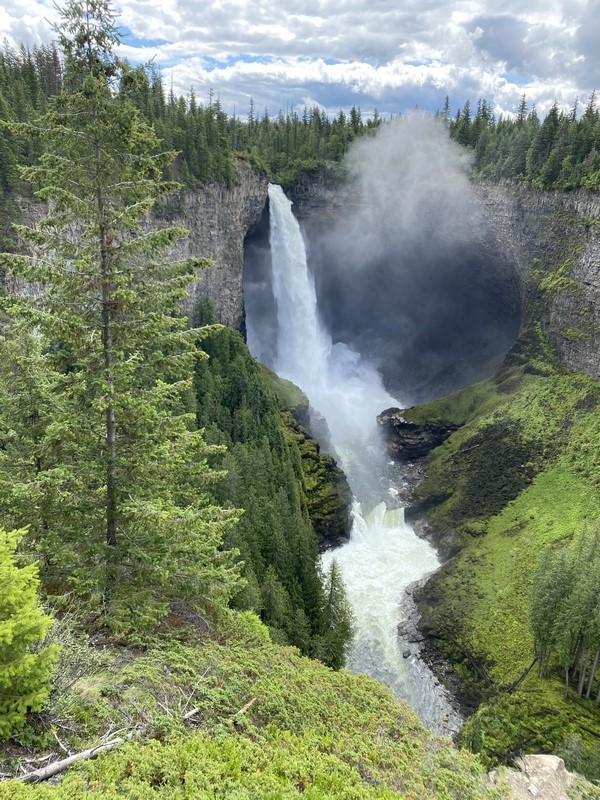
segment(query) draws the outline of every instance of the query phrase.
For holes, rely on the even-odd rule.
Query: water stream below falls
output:
[[[439,567],[435,550],[405,522],[403,509],[394,507],[393,491],[390,487],[390,466],[376,427],[376,415],[386,408],[400,404],[384,388],[378,372],[342,343],[334,344],[319,318],[314,282],[308,268],[304,240],[290,203],[279,186],[269,186],[272,287],[276,311],[276,356],[270,341],[263,347],[259,337],[260,322],[247,307],[248,340],[254,354],[283,377],[296,383],[308,396],[312,407],[325,417],[331,434],[331,442],[354,494],[352,539],[345,545],[322,555],[324,569],[335,558],[340,566],[356,620],[356,630],[347,665],[350,670],[371,675],[390,687],[397,697],[407,700],[431,729],[448,734],[460,728],[460,718],[447,695],[425,663],[407,643],[400,640],[396,629],[406,613],[407,587]]]

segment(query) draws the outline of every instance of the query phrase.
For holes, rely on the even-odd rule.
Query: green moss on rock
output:
[[[600,520],[600,387],[592,378],[559,370],[538,356],[539,361],[513,358],[492,379],[410,412],[413,418],[452,421],[463,426],[430,455],[426,468],[427,476],[416,492],[416,507],[422,509],[435,532],[454,535],[457,554],[437,572],[418,595],[423,625],[443,654],[454,664],[463,698],[480,709],[464,728],[463,741],[482,754],[489,764],[529,752],[561,750],[571,735],[581,736],[584,748],[597,748],[600,735],[600,710],[592,701],[564,700],[560,675],[541,680],[534,669],[515,687],[535,656],[529,623],[530,586],[542,552],[547,545],[559,546]]]
[[[326,544],[337,544],[348,539],[351,527],[350,508],[352,496],[346,477],[333,458],[328,454],[321,452],[319,445],[304,429],[289,412],[283,412],[283,418],[287,431],[288,440],[295,444],[300,453],[302,473],[304,477],[304,493],[310,518],[321,545]]]

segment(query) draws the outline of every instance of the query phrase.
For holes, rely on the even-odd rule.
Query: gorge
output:
[[[305,179],[291,191],[304,233],[323,318],[333,340],[347,343],[382,371],[387,389],[401,399],[389,404],[406,406],[438,397],[496,372],[494,394],[488,397],[486,389],[465,390],[432,411],[414,412],[411,424],[439,423],[450,431],[463,427],[476,412],[510,394],[531,368],[542,375],[531,391],[539,393],[548,381],[543,375],[558,370],[554,385],[567,384],[561,373],[567,367],[597,380],[600,374],[599,354],[598,197],[588,193],[549,193],[515,182],[492,184],[474,182],[470,203],[449,203],[458,209],[458,225],[421,207],[419,214],[398,225],[399,230],[377,228],[376,203],[359,201],[357,185],[326,174]],[[459,484],[443,485],[442,490],[431,480],[417,493],[415,508],[425,514],[434,497],[432,526],[447,555],[464,549],[462,557],[449,563],[419,596],[426,631],[470,681],[481,682],[472,666],[487,658],[464,638],[458,647],[445,639],[448,623],[440,613],[452,591],[459,599],[474,590],[483,599],[484,570],[477,568],[479,540],[471,538],[487,527],[486,520],[530,484],[537,488],[547,467],[539,458],[511,488],[502,488],[497,496],[486,475],[501,447],[509,454],[520,447],[521,429],[508,426],[501,439],[492,424],[485,439],[472,438],[474,462],[469,487],[479,478],[480,488],[469,513],[472,519],[454,539],[447,533],[458,524],[434,508],[447,499]],[[244,276],[248,309],[259,298],[251,313],[262,322],[263,360],[276,363],[276,309],[269,288],[268,217],[259,218],[258,202],[255,224],[246,236]],[[368,251],[374,239],[367,236],[368,246],[357,244],[356,231],[378,232],[397,244],[419,217],[428,220],[426,234],[415,239],[408,275],[412,289],[404,296],[386,278],[386,256]],[[430,283],[441,268],[421,257],[429,241],[448,256],[449,269],[438,288]],[[586,400],[574,398],[573,403],[589,410],[577,425],[593,426],[596,416],[592,382]],[[502,743],[509,752],[524,746],[530,750],[546,746],[538,733],[524,736],[529,744]],[[453,253],[451,231],[457,229],[466,253],[468,269]],[[536,433],[515,458],[530,459],[543,435]],[[597,445],[585,457],[592,484],[598,473]],[[440,462],[447,474],[462,482],[459,456],[451,464]],[[527,649],[514,661],[515,669],[500,680],[516,681],[518,665],[527,668]],[[527,618],[521,618],[516,639],[524,644],[528,641]],[[585,500],[579,512],[593,521],[595,502]],[[511,469],[521,470],[520,463],[496,470],[510,483]],[[427,336],[410,336],[422,318]],[[555,412],[548,408],[543,414],[550,433]],[[472,686],[466,702],[478,706],[477,691]],[[519,518],[524,542],[529,534],[527,520]],[[451,626],[459,623],[453,603],[449,606]],[[370,265],[363,276],[357,266],[359,258]],[[472,724],[465,735],[477,750]],[[435,313],[419,314],[430,299]],[[553,366],[530,366],[549,357]],[[521,594],[530,573],[520,576]],[[437,312],[441,310],[443,325],[434,325]],[[504,367],[499,367],[506,352],[513,347]],[[375,276],[376,292],[366,285]],[[487,725],[483,711],[476,724]],[[507,714],[492,703],[494,714]],[[403,203],[390,191],[391,202]],[[462,582],[461,592],[456,592],[456,579]],[[578,726],[569,710],[570,725]],[[508,728],[514,707],[505,720]],[[531,547],[539,547],[534,534]],[[251,347],[254,331],[248,330]]]
[[[348,478],[354,494],[352,535],[349,544],[323,554],[323,569],[327,569],[334,558],[341,569],[355,617],[355,633],[347,663],[349,669],[376,677],[411,704],[436,732],[447,733],[458,730],[459,717],[434,677],[405,644],[403,654],[398,638],[399,604],[408,585],[439,566],[433,550],[404,523],[402,510],[391,503],[389,467],[375,424],[375,417],[379,409],[394,401],[383,388],[380,378],[373,368],[342,342],[334,344],[321,322],[312,276],[308,270],[305,247],[300,229],[290,210],[290,204],[280,187],[269,185],[271,227],[270,235],[273,291],[277,319],[268,321],[267,329],[276,329],[276,358],[269,364],[269,350],[260,334],[266,321],[260,314],[254,315],[251,302],[248,308],[248,334],[255,355],[306,392],[313,407],[328,423],[331,436],[329,443]]]

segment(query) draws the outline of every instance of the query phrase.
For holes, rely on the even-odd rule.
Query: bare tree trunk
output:
[[[101,289],[102,319],[102,336],[104,363],[104,374],[108,387],[109,401],[106,410],[105,430],[107,463],[106,468],[106,543],[111,547],[115,547],[117,543],[116,454],[116,421],[114,407],[114,391],[112,325],[112,281],[109,239],[105,218],[105,203],[102,188],[98,188],[96,196],[99,224],[99,236],[102,285]],[[95,141],[96,166],[100,164],[101,158],[99,140]]]
[[[106,489],[105,502],[105,536],[109,551],[107,555],[105,566],[103,601],[106,608],[113,592],[116,579],[115,569],[117,538],[116,459],[116,421],[114,409],[114,384],[113,361],[112,320],[112,267],[110,253],[109,233],[107,229],[105,199],[100,177],[101,163],[100,140],[96,137],[94,145],[95,166],[97,171],[96,205],[98,216],[98,233],[100,252],[102,338],[103,360],[103,376],[106,384],[107,404],[105,415],[105,453],[106,457],[105,472]],[[94,107],[94,118],[98,108]]]
[[[600,648],[596,650],[596,651],[589,678],[587,687],[586,698],[589,699],[591,694],[592,686],[596,671],[597,671],[599,660],[600,662]]]
[[[579,670],[578,693],[580,698],[583,694],[587,669],[588,657],[588,652],[584,645],[582,648],[579,660]]]
[[[529,674],[538,660],[539,656],[536,655],[532,662],[516,680],[504,690],[508,693],[513,692],[525,679]]]

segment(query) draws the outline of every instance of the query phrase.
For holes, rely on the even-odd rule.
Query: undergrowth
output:
[[[44,729],[57,733],[64,748],[79,749],[110,734],[130,735],[132,740],[109,753],[70,770],[57,785],[27,786],[11,780],[0,783],[0,799],[44,798],[62,800],[83,796],[101,800],[126,796],[138,800],[153,798],[295,798],[406,798],[412,800],[501,797],[501,793],[483,788],[483,769],[469,753],[456,750],[450,740],[431,736],[407,705],[398,702],[386,688],[370,678],[334,671],[303,657],[295,649],[272,644],[266,629],[251,612],[229,615],[201,633],[180,627],[162,633],[138,651],[105,642],[101,660],[64,692],[61,718],[40,717],[36,724],[39,744]],[[20,757],[13,747],[13,762],[0,765],[1,771],[16,771]]]

